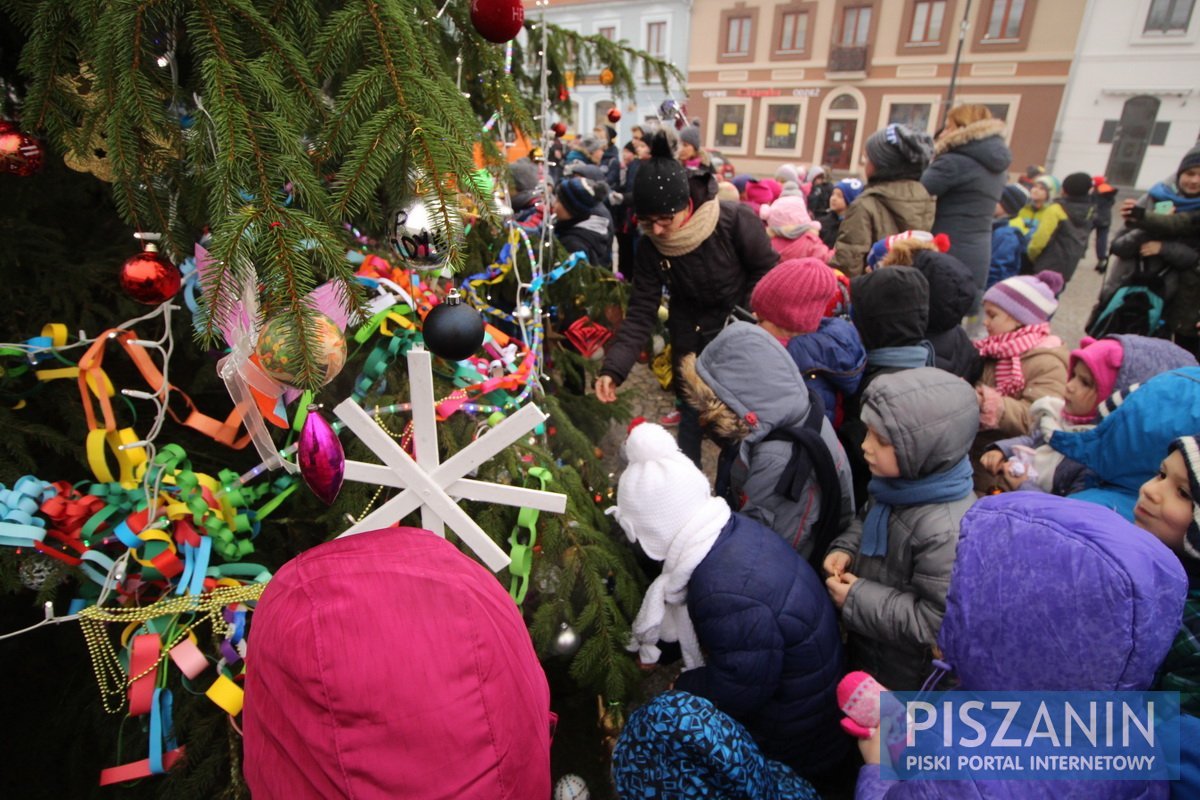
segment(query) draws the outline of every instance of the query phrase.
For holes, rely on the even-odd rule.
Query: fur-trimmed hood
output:
[[[969,124],[939,138],[935,143],[935,155],[939,155],[945,152],[961,148],[971,142],[983,140],[992,137],[1003,137],[1006,130],[1006,124],[1003,120],[995,119],[984,119]]]
[[[770,334],[759,326],[744,322],[730,324],[704,351],[698,359],[686,357],[681,365],[685,394],[690,404],[700,412],[701,424],[715,436],[727,442],[759,441],[777,428],[802,427],[811,409],[806,385],[798,368],[784,347]]]

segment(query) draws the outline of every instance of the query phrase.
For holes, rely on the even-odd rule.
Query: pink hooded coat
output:
[[[440,800],[526,800],[550,797],[550,719],[548,686],[519,611],[493,575],[432,532],[410,528],[393,528],[337,539],[307,551],[285,565],[268,585],[254,615],[249,643],[244,715],[244,771],[255,800],[317,798]]]

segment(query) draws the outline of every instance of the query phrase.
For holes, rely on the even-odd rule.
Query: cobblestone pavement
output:
[[[1072,349],[1077,346],[1090,312],[1098,296],[1104,277],[1094,270],[1095,260],[1093,244],[1090,240],[1088,250],[1060,299],[1060,307],[1052,322],[1054,332]],[[648,365],[638,363],[619,390],[622,397],[631,397],[632,416],[642,416],[651,422],[674,409],[674,393],[662,390]],[[604,453],[607,470],[618,477],[624,465],[620,455],[620,446],[625,437],[626,424],[614,422],[600,446]],[[703,467],[710,480],[714,478],[718,449],[712,442],[705,440],[703,450]],[[1113,234],[1119,229],[1119,220]]]

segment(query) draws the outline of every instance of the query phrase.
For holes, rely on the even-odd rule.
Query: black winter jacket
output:
[[[585,252],[588,262],[592,265],[608,269],[612,269],[612,244],[614,236],[614,225],[608,210],[603,204],[597,204],[592,213],[585,217],[566,220],[560,219],[555,223],[554,232],[561,245],[570,253],[581,251]]]
[[[1059,273],[1063,276],[1064,284],[1070,280],[1080,260],[1086,252],[1088,240],[1091,234],[1091,225],[1093,208],[1089,197],[1077,198],[1062,196],[1057,201],[1066,213],[1067,219],[1059,223],[1046,246],[1032,264],[1026,263],[1023,272],[1029,274],[1048,269]]]
[[[704,345],[719,333],[734,304],[749,308],[749,296],[755,285],[778,261],[778,255],[771,246],[762,223],[750,208],[739,202],[711,200],[720,203],[720,216],[713,233],[690,253],[672,258],[662,256],[648,236],[640,240],[635,257],[632,292],[623,323],[608,346],[600,374],[610,376],[619,384],[624,380],[653,331],[664,286],[670,291],[670,314],[667,325],[676,366],[685,354],[701,352]]]
[[[970,268],[977,292],[981,295],[985,288],[990,261],[993,214],[1007,180],[1007,170],[1013,158],[1003,138],[1005,126],[1001,120],[987,119],[974,122],[939,139],[935,147],[937,155],[921,177],[921,181],[929,193],[937,198],[936,216],[932,229],[933,233],[946,233],[950,238],[950,252]]]

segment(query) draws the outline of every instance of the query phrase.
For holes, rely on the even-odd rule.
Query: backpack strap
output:
[[[815,471],[818,484],[821,490],[821,503],[818,518],[810,533],[814,542],[809,561],[819,571],[826,550],[837,534],[838,514],[842,499],[842,491],[833,457],[820,435],[821,427],[825,417],[822,399],[812,389],[808,389],[810,410],[801,430],[773,430],[763,441],[776,441],[787,440],[793,443],[792,455],[780,478],[775,491],[794,502],[800,499],[804,486]]]

